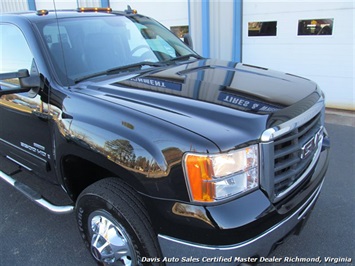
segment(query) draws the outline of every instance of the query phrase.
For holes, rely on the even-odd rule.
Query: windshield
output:
[[[78,80],[113,69],[143,62],[161,62],[184,56],[196,54],[171,32],[155,21],[149,18],[142,16],[126,16],[119,15],[107,17],[63,18],[38,25],[39,29],[48,49],[52,61],[61,83],[64,85],[72,85]]]

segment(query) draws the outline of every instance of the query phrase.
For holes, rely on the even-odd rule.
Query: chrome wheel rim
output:
[[[103,211],[98,211],[91,214],[89,218],[89,227],[91,231],[91,252],[94,258],[105,265],[110,265],[119,266],[123,265],[127,266],[136,265],[137,261],[134,248],[131,240],[128,234],[122,225],[115,220],[110,214]]]

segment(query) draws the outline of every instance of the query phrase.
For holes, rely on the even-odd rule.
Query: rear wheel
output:
[[[116,178],[108,178],[97,182],[85,189],[80,195],[76,204],[76,217],[81,235],[92,255],[97,261],[103,265],[143,265],[141,261],[143,257],[150,258],[160,258],[160,251],[156,236],[151,225],[149,217],[145,208],[139,196],[133,189],[123,182]]]

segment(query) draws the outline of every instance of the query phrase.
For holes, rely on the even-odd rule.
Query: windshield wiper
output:
[[[143,68],[144,66],[159,67],[161,67],[167,65],[161,62],[153,62],[147,61],[145,62],[141,62],[128,65],[122,66],[115,68],[110,69],[105,72],[108,74],[113,74],[117,73],[124,72],[137,69],[139,70]]]
[[[84,80],[104,75],[116,74],[116,73],[132,71],[133,70],[139,70],[144,69],[142,68],[146,66],[155,67],[161,67],[166,65],[165,63],[161,62],[153,62],[147,61],[145,62],[141,62],[123,66],[118,67],[99,72],[88,75],[75,79],[74,81],[76,84]]]
[[[188,54],[186,55],[180,56],[164,61],[165,62],[180,61],[187,60],[192,57],[196,58],[197,59],[202,59],[204,58],[199,55],[191,53],[192,54]]]

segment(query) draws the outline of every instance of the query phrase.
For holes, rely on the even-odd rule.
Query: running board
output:
[[[28,198],[51,212],[58,214],[65,214],[73,212],[74,208],[75,207],[70,205],[66,206],[60,206],[54,205],[47,201],[43,199],[41,195],[28,186],[14,179],[8,175],[0,171],[0,178],[5,181],[11,185],[26,196]]]

